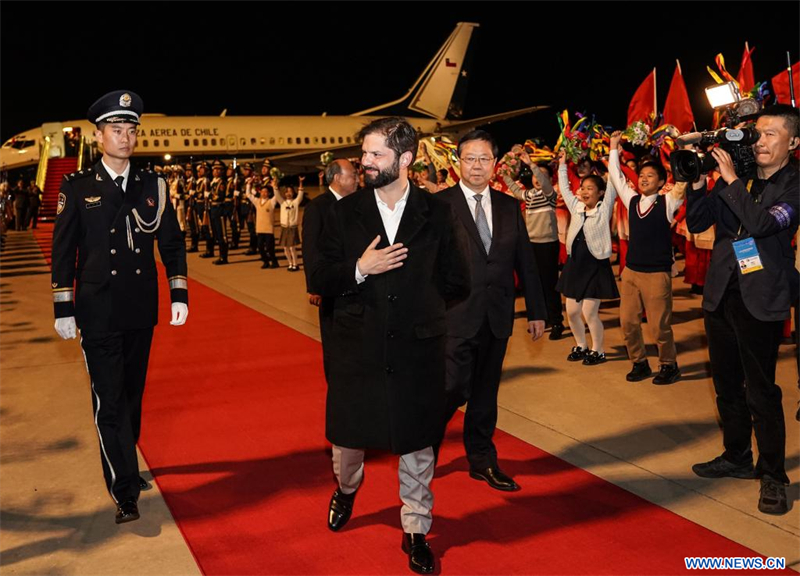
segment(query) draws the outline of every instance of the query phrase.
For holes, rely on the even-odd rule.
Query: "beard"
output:
[[[366,172],[364,174],[366,184],[378,188],[384,187],[399,179],[400,171],[399,157],[397,157],[392,165],[388,168],[383,170],[378,170],[378,175],[372,176]]]

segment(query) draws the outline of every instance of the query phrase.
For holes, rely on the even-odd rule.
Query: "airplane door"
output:
[[[226,136],[226,140],[227,152],[232,154],[233,153],[237,153],[239,149],[238,144],[238,140],[236,135],[230,134]]]

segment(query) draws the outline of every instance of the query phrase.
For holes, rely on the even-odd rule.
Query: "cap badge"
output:
[[[130,95],[131,94],[125,93],[120,97],[119,104],[121,106],[127,108],[131,106],[132,100],[132,99]]]

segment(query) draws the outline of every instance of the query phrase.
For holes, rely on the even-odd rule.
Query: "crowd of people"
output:
[[[327,382],[326,438],[331,442],[336,486],[328,506],[328,528],[338,532],[349,522],[363,478],[365,449],[384,449],[399,456],[402,544],[411,570],[428,575],[436,563],[426,536],[432,524],[432,480],[448,423],[459,406],[466,405],[463,442],[471,477],[501,491],[519,491],[520,485],[502,470],[493,437],[498,417],[497,398],[503,362],[514,325],[516,294],[522,294],[530,340],[541,339],[549,323],[551,340],[564,336],[562,296],[575,345],[565,359],[591,367],[606,362],[600,302],[619,299],[620,321],[631,369],[625,379],[636,383],[652,375],[641,330],[645,317],[657,346],[660,367],[653,384],[672,384],[681,378],[672,328],[672,288],[676,246],[686,254],[687,281],[702,289],[704,320],[725,452],[691,468],[699,477],[760,479],[758,510],[768,514],[786,514],[785,428],[781,391],[775,380],[778,350],[786,323],[798,300],[798,267],[791,247],[799,226],[797,150],[800,146],[800,119],[796,108],[778,105],[766,108],[756,119],[755,170],[738,175],[729,154],[719,147],[710,151],[716,166],[688,182],[674,178],[664,157],[633,153],[620,131],[612,132],[600,154],[575,156],[565,144],[552,153],[525,142],[502,156],[490,133],[474,129],[448,148],[449,166],[433,158],[409,123],[398,117],[375,120],[361,129],[361,161],[333,160],[323,172],[329,188],[310,202],[301,223],[300,208],[305,196],[303,176],[289,186],[268,160],[260,167],[212,162],[159,168],[164,179],[130,166],[142,104],[139,96],[121,91],[101,97],[88,111],[104,150],[102,159],[91,168],[64,178],[54,232],[52,284],[57,333],[73,339],[79,328],[92,380],[99,437],[119,438],[119,452],[101,450],[108,489],[118,506],[116,523],[136,520],[138,492],[149,487],[138,474],[135,451],[150,342],[157,315],[153,245],[157,241],[170,286],[173,325],[181,326],[188,316],[187,252],[200,252],[222,266],[248,235],[246,255],[260,254],[263,268],[277,267],[276,244],[283,248],[290,273],[300,269],[297,250],[302,238],[309,303],[319,306],[324,371]],[[132,405],[108,412],[118,390],[133,387]],[[105,202],[115,207],[101,219],[85,215]],[[713,234],[713,259],[696,239]],[[131,365],[122,350],[133,349],[141,360]],[[610,263],[616,245],[620,278]],[[751,445],[753,432],[759,451],[754,465]],[[14,215],[22,229],[27,216]]]

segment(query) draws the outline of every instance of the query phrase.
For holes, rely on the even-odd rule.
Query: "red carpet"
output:
[[[141,448],[169,506],[204,574],[410,574],[405,555],[401,552],[396,458],[385,454],[369,459],[352,520],[340,534],[326,528],[327,506],[334,483],[324,429],[324,389],[320,344],[190,279],[190,313],[187,326],[168,326],[168,291],[162,286],[162,313],[151,356]],[[469,478],[460,440],[461,417],[458,413],[443,449],[434,489],[436,500],[430,541],[439,561],[436,571],[443,574],[673,574],[685,572],[685,556],[757,556],[752,551],[627,492],[499,430],[496,440],[506,470],[522,484],[521,493],[499,493]]]

